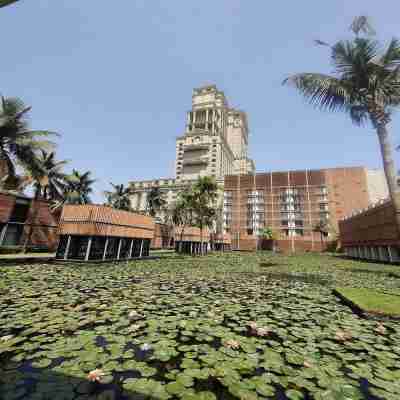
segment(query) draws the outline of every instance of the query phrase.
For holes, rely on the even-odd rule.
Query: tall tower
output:
[[[243,174],[254,173],[255,169],[254,162],[248,158],[248,149],[249,133],[247,117],[246,113],[240,110],[230,109],[227,113],[227,141],[234,155],[234,174]]]
[[[176,159],[175,164],[176,178],[163,178],[141,181],[130,182],[130,187],[132,191],[131,202],[133,208],[142,211],[146,209],[148,194],[152,188],[158,187],[165,193],[168,204],[172,204],[176,199],[177,193],[185,188],[185,183],[196,180],[200,176],[213,176],[219,184],[223,184],[225,175],[246,174],[254,172],[254,162],[248,158],[248,141],[249,133],[246,113],[229,107],[225,94],[214,85],[207,85],[193,90],[192,97],[192,108],[187,113],[184,134],[176,138]]]
[[[176,179],[180,182],[195,180],[199,176],[212,176],[222,181],[225,175],[250,172],[248,168],[252,163],[248,165],[247,153],[248,137],[247,118],[244,112],[230,109],[224,93],[214,85],[198,88],[193,90],[192,101],[192,109],[187,114],[187,119],[185,133],[176,139]]]

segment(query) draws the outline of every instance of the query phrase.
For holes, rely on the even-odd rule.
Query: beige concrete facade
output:
[[[246,112],[230,108],[224,93],[214,85],[194,89],[192,99],[192,108],[187,114],[185,134],[177,138],[176,153],[176,180],[181,181],[188,181],[195,180],[199,176],[213,176],[218,180],[223,180],[224,176],[241,173],[245,174],[254,172],[254,163],[248,159],[248,144],[249,132]]]
[[[154,187],[158,187],[165,193],[168,204],[172,204],[176,198],[176,193],[189,183],[201,176],[213,176],[222,186],[226,175],[233,175],[254,173],[255,167],[253,160],[249,159],[248,154],[249,131],[246,113],[229,107],[225,94],[214,85],[210,85],[194,89],[192,96],[192,109],[187,112],[185,129],[184,134],[176,138],[176,153],[175,164],[176,178],[159,179],[142,181],[130,182],[130,187],[133,193],[131,200],[133,209],[140,211],[145,211],[147,202],[147,193]]]
[[[370,204],[373,204],[383,200],[389,197],[389,193],[385,175],[383,170],[367,170],[367,179],[369,199]]]

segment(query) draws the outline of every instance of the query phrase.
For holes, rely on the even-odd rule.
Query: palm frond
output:
[[[334,77],[327,75],[315,73],[303,73],[301,74],[294,75],[284,80],[283,84],[293,86],[298,89],[301,94],[313,105],[319,108],[332,111],[339,110],[345,110],[350,100],[350,94],[344,82]]]
[[[392,38],[387,49],[383,55],[379,60],[380,64],[381,65],[386,68],[394,68],[400,65],[400,40],[396,38]]]
[[[377,33],[376,32],[372,26],[372,24],[369,17],[365,16],[357,16],[353,21],[350,27],[350,29],[355,35],[359,36],[360,33],[363,33],[369,36],[373,36]]]
[[[365,106],[359,105],[354,105],[349,108],[349,111],[350,117],[352,121],[355,125],[362,126],[366,124],[368,122],[369,118],[368,110]]]
[[[362,38],[358,38],[353,41],[340,41],[333,46],[332,49],[331,59],[337,73],[346,79],[352,79],[355,77],[359,77],[368,73],[368,65],[371,61],[375,60],[379,53],[379,45],[377,41]]]
[[[0,0],[0,8],[10,5],[18,1],[19,0]]]
[[[328,45],[328,43],[318,39],[314,40],[314,42],[315,44],[320,46],[331,47],[329,43]]]

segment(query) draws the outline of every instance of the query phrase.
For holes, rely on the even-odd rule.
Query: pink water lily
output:
[[[382,323],[378,323],[377,327],[373,330],[376,330],[374,331],[382,335],[384,335],[386,333],[386,329],[384,325]]]
[[[228,340],[224,342],[224,346],[231,349],[238,349],[240,347],[240,343],[238,341],[231,339],[229,340]]]
[[[106,374],[100,369],[96,369],[88,373],[87,379],[92,382],[100,382],[101,380],[101,378]]]
[[[257,328],[257,323],[255,321],[251,321],[251,323],[250,321],[248,325],[251,329],[252,330],[256,330]]]
[[[256,328],[255,333],[258,336],[267,336],[270,332],[270,330],[268,328],[264,327],[259,327],[261,328]]]
[[[335,337],[336,340],[341,342],[345,342],[352,339],[352,335],[351,332],[342,330],[341,329],[336,332]]]

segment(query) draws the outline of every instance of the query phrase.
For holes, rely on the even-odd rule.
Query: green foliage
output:
[[[355,124],[361,125],[370,119],[375,127],[386,125],[390,118],[391,108],[400,106],[400,40],[393,38],[382,52],[383,47],[374,39],[369,37],[373,32],[366,17],[358,17],[353,21],[352,30],[356,34],[355,39],[340,41],[330,47],[331,53],[331,60],[335,74],[331,76],[318,73],[301,73],[287,78],[283,83],[295,86],[309,102],[317,107],[331,111],[342,111],[348,114]],[[363,32],[367,37],[360,36]]]
[[[35,161],[39,152],[43,150],[50,151],[54,148],[54,144],[48,140],[52,136],[56,136],[56,134],[48,131],[33,131],[29,129],[29,125],[27,120],[27,116],[32,107],[27,107],[19,98],[9,98],[1,97],[0,108],[0,178],[7,176],[11,178],[16,176],[16,170],[18,165],[25,169],[30,169],[35,167]]]
[[[274,231],[270,227],[266,227],[261,230],[260,235],[263,238],[269,240],[276,240],[276,235]]]
[[[358,288],[345,287],[343,288],[336,288],[336,291],[345,298],[367,313],[390,315],[400,317],[400,296],[378,292],[370,289]]]
[[[90,204],[91,202],[90,195],[93,191],[92,186],[94,184],[95,180],[91,178],[91,173],[92,172],[88,171],[81,173],[73,168],[72,174],[66,176],[66,181],[67,183],[63,195],[65,204]]]
[[[292,399],[366,399],[360,383],[368,382],[368,392],[376,399],[396,399],[399,393],[400,329],[398,321],[388,318],[378,330],[376,321],[358,317],[332,294],[333,287],[363,288],[395,296],[400,296],[400,274],[397,267],[366,263],[319,255],[288,256],[259,252],[254,254],[226,253],[199,258],[166,256],[160,259],[117,264],[75,265],[44,264],[0,266],[0,387],[3,398],[76,398],[119,398],[121,392],[125,398],[184,399],[207,399],[226,398],[249,399],[273,398]],[[104,381],[94,384],[85,381],[88,373],[98,368],[105,373]],[[255,334],[254,327],[264,328],[267,333],[262,336]],[[346,341],[339,340],[342,331],[352,333]],[[259,266],[264,263],[272,265],[268,270]],[[232,348],[227,343],[239,345]]]
[[[147,196],[147,200],[146,211],[150,216],[155,217],[160,211],[164,210],[165,206],[166,206],[167,202],[165,199],[165,193],[161,191],[162,190],[158,187],[153,187],[150,191]]]
[[[26,185],[32,184],[35,191],[35,197],[51,201],[56,201],[62,199],[65,186],[66,175],[62,171],[63,167],[67,164],[67,161],[56,161],[55,156],[55,152],[51,152],[49,153],[42,149],[39,154],[33,158],[31,164],[26,167],[26,175],[24,178]]]
[[[106,197],[106,205],[113,207],[113,208],[128,211],[132,211],[131,203],[130,199],[131,193],[130,189],[121,184],[120,185],[111,183],[109,184],[113,187],[113,191],[105,191],[104,193]]]
[[[193,186],[193,206],[196,224],[198,226],[202,229],[205,227],[212,227],[213,223],[216,218],[216,202],[218,195],[218,185],[212,177],[204,176],[206,177],[199,177]]]
[[[17,2],[18,1],[20,0],[0,0],[0,8],[10,5]]]

